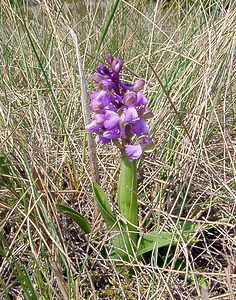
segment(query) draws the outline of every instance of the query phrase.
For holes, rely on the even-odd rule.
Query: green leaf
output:
[[[109,229],[111,229],[117,221],[112,211],[108,200],[106,196],[106,195],[102,189],[97,183],[93,183],[92,188],[101,213],[108,228]]]
[[[155,246],[156,247],[161,248],[161,247],[165,247],[171,245],[173,246],[176,245],[179,234],[176,232],[169,232],[163,231],[161,232],[155,231],[152,232],[143,234],[140,241],[138,251],[139,255],[140,255],[153,250]],[[178,225],[181,225],[182,239],[186,242],[195,243],[199,240],[195,238],[191,238],[191,233],[193,233],[199,229],[200,225],[192,223],[193,222],[182,222]]]
[[[59,204],[56,205],[56,206],[59,211],[63,213],[77,223],[86,234],[87,232],[87,234],[91,232],[91,226],[89,223],[83,216],[73,209],[65,205]]]
[[[173,234],[172,232],[163,232],[165,231],[158,233],[156,230],[155,232],[145,233],[142,235],[138,250],[138,254],[141,255],[154,249],[154,247],[158,247],[159,248],[171,245],[175,245],[176,243],[176,239],[174,239]]]
[[[100,210],[106,224],[111,233],[114,237],[112,240],[112,244],[114,248],[114,253],[113,251],[112,257],[116,259],[120,259],[120,258],[126,261],[129,261],[129,257],[133,253],[131,244],[132,242],[126,230],[126,226],[124,225],[122,221],[118,221],[112,211],[108,200],[104,192],[101,187],[97,184],[93,182],[93,191]]]
[[[119,210],[122,215],[128,222],[128,230],[129,228],[131,238],[134,244],[137,244],[137,234],[135,226],[137,226],[138,222],[138,214],[137,191],[137,170],[136,161],[130,161],[126,154],[123,154],[121,163],[121,167],[118,188],[118,204]]]
[[[182,227],[182,232],[186,234],[194,232],[198,229],[199,229],[199,224],[194,223],[187,221],[185,222],[180,222],[180,225],[184,225]]]

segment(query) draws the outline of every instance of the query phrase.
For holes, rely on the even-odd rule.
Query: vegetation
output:
[[[0,105],[0,299],[235,299],[236,289],[235,272],[236,260],[235,221],[236,179],[235,160],[236,156],[235,87],[235,55],[236,1],[169,1],[168,5],[157,1],[96,1],[94,5],[86,6],[84,2],[42,1],[40,5],[28,6],[24,3],[2,0],[0,10],[0,78],[1,82]],[[91,182],[92,175],[89,163],[81,100],[81,87],[75,48],[70,32],[70,27],[77,34],[86,76],[88,91],[94,90],[91,75],[97,65],[109,52],[125,61],[122,77],[124,81],[131,82],[138,78],[144,78],[146,82],[144,93],[154,114],[149,124],[156,149],[151,153],[146,153],[138,167],[139,241],[144,237],[140,257],[125,263],[118,269],[110,246],[112,238],[102,220],[94,220],[94,199]],[[120,154],[116,147],[97,145],[97,153],[101,186],[105,192],[114,213],[119,217],[115,199],[119,175]],[[152,232],[157,229],[161,236],[157,243]]]

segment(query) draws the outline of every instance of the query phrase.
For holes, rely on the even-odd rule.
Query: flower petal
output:
[[[142,147],[139,145],[125,145],[125,151],[128,156],[130,160],[135,160],[139,158],[142,154]]]
[[[140,137],[138,140],[139,144],[140,144],[143,150],[143,151],[148,152],[153,150],[155,146],[151,138],[147,136],[142,136],[144,137]]]
[[[93,120],[97,121],[96,122],[101,124],[104,123],[104,122],[106,119],[104,114],[94,114],[93,116]]]
[[[107,111],[105,115],[106,119],[106,121],[104,123],[104,127],[107,129],[112,129],[117,127],[119,123],[120,119],[119,115],[115,112],[113,111]]]
[[[109,75],[110,72],[108,68],[103,64],[99,64],[97,68],[97,72],[103,75]]]
[[[137,92],[137,101],[135,105],[137,106],[146,105],[148,102],[147,98],[140,92]]]
[[[126,106],[132,106],[136,105],[137,99],[137,94],[134,92],[128,92],[130,93],[126,93],[124,97],[124,101],[123,101]]]
[[[110,64],[111,64],[113,60],[113,56],[110,54],[109,53],[106,57],[106,61]]]
[[[112,89],[116,88],[116,86],[114,82],[110,79],[105,79],[101,81],[100,84],[102,89],[106,91],[112,91]]]
[[[94,120],[95,121],[93,121],[89,124],[85,126],[85,129],[88,131],[99,131],[101,129],[101,125]]]
[[[145,84],[145,80],[143,79],[137,79],[139,80],[135,80],[134,85],[133,83],[132,90],[134,91],[138,91],[142,90]]]
[[[121,71],[123,64],[123,62],[119,59],[113,59],[112,63],[111,64],[111,68],[113,72],[118,73]]]
[[[108,130],[104,132],[102,136],[107,139],[111,139],[112,140],[120,138],[120,135],[118,131],[116,130]]]
[[[92,76],[93,80],[97,83],[100,83],[103,79],[104,81],[105,77],[99,73],[95,72]]]
[[[95,139],[95,141],[98,145],[98,143],[107,144],[111,142],[111,139],[109,139],[105,137],[98,135],[97,135]]]
[[[140,118],[140,119],[133,123],[131,126],[133,133],[139,135],[143,135],[141,134],[147,135],[149,132],[148,126],[144,118]]]
[[[102,109],[107,106],[109,106],[111,102],[114,98],[115,97],[111,94],[110,94],[103,90],[102,90],[98,92],[94,92],[90,94],[91,102],[91,107],[92,111],[97,111]]]
[[[124,122],[127,123],[131,122],[132,121],[137,118],[138,118],[138,114],[137,110],[133,107],[128,107],[128,108],[125,113]]]

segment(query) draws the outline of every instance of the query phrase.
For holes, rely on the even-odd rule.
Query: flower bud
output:
[[[142,117],[145,119],[149,119],[153,117],[154,116],[153,113],[149,108],[145,107],[143,112]]]
[[[112,91],[112,89],[113,89],[115,85],[111,79],[105,79],[101,81],[100,84],[101,88],[105,91]]]
[[[97,83],[99,83],[106,78],[102,75],[96,72],[92,75],[93,80]]]
[[[133,85],[132,90],[137,92],[138,91],[142,90],[145,84],[145,83],[144,79],[138,79],[137,81],[136,79]]]
[[[113,60],[113,56],[110,54],[109,53],[106,57],[106,61],[110,64],[111,64]]]
[[[130,92],[125,94],[123,100],[124,98],[124,104],[127,106],[132,106],[136,103],[137,99],[137,96],[135,92]]]
[[[114,59],[111,64],[111,68],[113,72],[118,73],[121,71],[123,64],[123,62],[122,61],[118,59]]]
[[[109,75],[109,73],[110,73],[108,68],[104,65],[103,64],[99,64],[97,68],[97,72],[103,75]]]

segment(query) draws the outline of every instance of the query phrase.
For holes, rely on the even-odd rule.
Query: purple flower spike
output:
[[[145,119],[151,118],[153,115],[150,109],[146,107],[148,101],[144,95],[140,92],[143,88],[145,83],[144,79],[138,79],[133,83],[122,82],[120,78],[120,72],[124,63],[110,54],[106,58],[108,65],[99,64],[93,76],[95,83],[98,87],[97,91],[91,93],[90,96],[91,102],[90,106],[93,113],[92,118],[92,122],[86,126],[86,130],[97,134],[95,141],[98,143],[106,144],[119,139],[119,144],[127,154],[130,160],[136,160],[141,156],[143,151],[148,151],[154,147],[154,144],[149,136],[149,129]]]
[[[142,154],[142,149],[141,145],[125,145],[125,151],[128,156],[130,160],[137,160]]]

